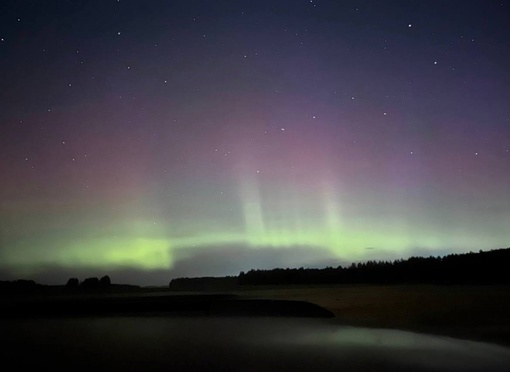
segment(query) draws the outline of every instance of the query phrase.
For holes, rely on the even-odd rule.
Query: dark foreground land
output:
[[[68,291],[64,288],[46,288],[44,292],[6,295],[0,301],[0,329],[5,340],[4,351],[6,363],[18,365],[20,369],[49,368],[59,370],[129,371],[148,370],[202,371],[217,370],[232,371],[245,370],[314,371],[469,371],[510,371],[510,303],[508,286],[384,285],[276,286],[243,286],[230,289],[188,292],[159,288],[104,289],[95,291]]]
[[[338,285],[332,286],[300,287],[296,286],[283,288],[279,286],[255,287],[241,291],[243,295],[252,297],[309,301],[331,311],[335,315],[338,322],[349,325],[380,328],[391,328],[430,333],[510,345],[510,286],[491,286],[399,285]]]
[[[377,328],[389,328],[421,332],[489,342],[510,346],[510,286],[482,285],[351,285],[281,286],[242,286],[221,291],[216,290],[196,292],[173,291],[166,288],[137,288],[132,290],[77,293],[58,292],[51,295],[46,294],[10,296],[0,300],[2,307],[0,314],[2,318],[21,317],[48,317],[132,315],[158,314],[172,316],[181,315],[232,316],[326,317],[334,315],[336,324]]]

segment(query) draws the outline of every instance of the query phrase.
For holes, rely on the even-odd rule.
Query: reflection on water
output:
[[[400,365],[419,366],[432,370],[457,370],[461,371],[504,370],[510,370],[510,349],[492,344],[456,339],[448,337],[429,335],[397,330],[348,327],[343,326],[335,329],[327,328],[318,329],[303,333],[302,337],[289,339],[285,341],[298,345],[312,345],[316,348],[328,349],[333,352],[340,350],[344,352],[349,352],[355,349],[373,355],[379,354],[384,355],[388,358],[394,358]]]
[[[6,340],[10,340],[5,353],[7,361],[22,352],[28,357],[15,360],[18,367],[34,364],[39,367],[110,370],[126,369],[137,370],[209,370],[213,369],[232,370],[350,370],[355,371],[376,370],[453,371],[510,371],[510,349],[495,345],[394,330],[370,329],[339,326],[327,320],[248,318],[210,318],[120,317],[116,318],[35,319],[1,320],[0,325]]]

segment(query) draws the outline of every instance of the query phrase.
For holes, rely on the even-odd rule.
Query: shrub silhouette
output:
[[[102,287],[109,287],[111,284],[110,276],[106,275],[102,277],[101,278],[99,281],[99,285]]]
[[[66,287],[71,288],[77,288],[79,285],[79,280],[76,278],[69,278],[66,284]]]
[[[89,288],[93,289],[98,288],[100,283],[98,278],[96,277],[86,278],[81,284],[81,287],[85,288]]]

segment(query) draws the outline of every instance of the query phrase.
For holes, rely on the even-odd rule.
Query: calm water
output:
[[[9,344],[3,348],[4,362],[13,361],[18,368],[23,366],[91,370],[226,370],[230,371],[285,370],[338,370],[363,371],[367,370],[412,371],[510,371],[510,349],[495,345],[393,330],[370,329],[339,326],[327,320],[255,318],[207,318],[120,317],[116,318],[34,319],[1,320],[2,340],[8,340]]]

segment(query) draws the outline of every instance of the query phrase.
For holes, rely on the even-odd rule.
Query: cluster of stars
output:
[[[386,203],[403,203],[419,217],[445,218],[429,206],[445,205],[456,211],[452,194],[464,192],[474,199],[494,197],[509,184],[510,148],[508,89],[504,86],[508,54],[505,42],[508,26],[500,21],[501,8],[491,3],[475,4],[467,11],[476,22],[463,21],[452,5],[424,5],[423,13],[406,4],[405,16],[392,4],[382,9],[311,0],[304,2],[281,1],[266,7],[255,2],[245,9],[208,2],[171,5],[151,2],[134,12],[131,1],[115,4],[115,15],[92,3],[82,5],[90,12],[82,12],[72,3],[58,15],[48,8],[28,3],[0,14],[0,71],[4,71],[0,171],[6,174],[6,186],[0,186],[0,195],[13,195],[13,199],[86,197],[91,206],[98,204],[97,194],[113,203],[139,203],[172,216],[178,231],[180,220],[200,221],[200,207],[233,212],[218,218],[218,226],[242,219],[233,215],[241,210],[238,185],[252,182],[271,201],[278,187],[304,191],[304,199],[317,197],[318,184],[330,184],[342,208],[364,220],[372,219],[363,210],[375,210],[396,226],[407,217],[386,209]],[[209,206],[209,195],[222,195],[222,205]],[[22,194],[23,185],[38,185],[33,195]],[[75,13],[82,15],[74,25],[62,21]],[[144,213],[126,207],[123,211],[143,219]],[[494,191],[489,197],[482,192],[482,180]],[[151,216],[145,223],[165,226]],[[375,195],[377,200],[368,208],[366,202]],[[491,14],[490,23],[479,14]],[[413,194],[413,200],[407,201],[404,196]]]

